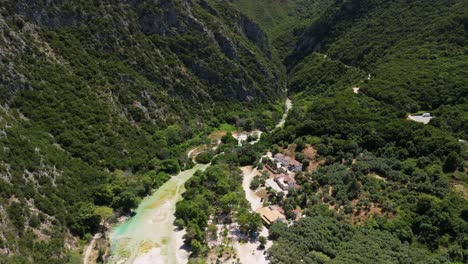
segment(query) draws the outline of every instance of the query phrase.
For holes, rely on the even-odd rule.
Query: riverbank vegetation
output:
[[[133,6],[124,1],[111,5],[94,1],[80,1],[75,3],[15,1],[0,7],[0,177],[0,263],[63,263],[72,259],[70,251],[79,248],[78,238],[86,238],[101,228],[104,219],[124,214],[130,215],[141,199],[179,172],[194,165],[185,153],[192,147],[211,144],[208,135],[215,130],[229,131],[221,140],[217,158],[211,151],[200,154],[195,161],[213,164],[204,172],[199,172],[187,183],[183,201],[177,205],[177,225],[187,229],[186,243],[193,249],[193,256],[203,258],[207,253],[206,229],[212,233],[214,223],[236,221],[244,235],[253,237],[260,226],[258,216],[247,211],[248,205],[242,192],[239,166],[256,165],[267,149],[274,152],[296,145],[293,153],[299,160],[316,164],[315,168],[295,174],[299,188],[285,195],[270,194],[266,202],[280,205],[293,225],[273,224],[269,235],[276,243],[267,253],[273,263],[459,262],[467,263],[468,179],[466,175],[468,118],[467,113],[467,10],[465,1],[422,0],[256,1],[237,0],[232,3],[208,1],[163,1],[157,4],[142,0]],[[236,130],[272,130],[282,114],[286,77],[294,106],[283,128],[263,135],[259,144],[240,146],[231,133]],[[408,112],[430,112],[434,117],[427,126],[406,120]],[[306,144],[317,151],[316,160],[306,160],[302,149]]]
[[[262,226],[262,221],[259,215],[249,211],[250,206],[245,197],[242,187],[242,175],[239,167],[242,162],[251,164],[257,157],[245,153],[249,151],[252,153],[260,153],[251,150],[255,145],[246,144],[243,146],[238,146],[238,141],[229,133],[221,139],[222,142],[218,149],[219,155],[214,158],[211,165],[203,172],[199,171],[189,180],[185,184],[186,192],[182,194],[183,199],[177,203],[176,212],[176,225],[181,228],[185,228],[187,232],[184,238],[185,244],[191,246],[191,258],[206,258],[209,251],[207,244],[207,230],[215,228],[214,235],[210,233],[212,238],[217,236],[216,225],[221,224],[229,224],[236,222],[239,226],[240,235],[247,237],[251,237],[255,236]]]
[[[266,120],[261,113],[255,114],[253,112],[239,116],[233,111],[231,119],[212,122],[213,127],[205,124],[202,131],[192,133],[178,125],[172,125],[165,129],[156,131],[150,136],[143,134],[128,134],[128,141],[139,142],[146,147],[139,149],[125,148],[125,143],[120,147],[123,152],[119,151],[118,140],[107,149],[94,148],[91,143],[86,143],[90,139],[84,136],[71,137],[74,143],[65,145],[44,133],[30,133],[20,125],[8,129],[8,137],[1,139],[5,146],[16,145],[17,147],[5,154],[9,161],[9,170],[12,176],[10,182],[15,188],[8,184],[0,184],[1,196],[6,202],[14,196],[17,202],[7,202],[11,205],[5,208],[12,221],[11,231],[1,242],[3,246],[16,250],[27,251],[9,259],[13,263],[22,261],[24,256],[33,254],[38,262],[49,258],[46,254],[60,251],[61,243],[73,243],[65,240],[73,239],[72,235],[84,238],[100,230],[103,219],[111,221],[119,215],[129,215],[142,199],[167,181],[171,176],[194,165],[186,156],[187,149],[194,146],[212,143],[206,136],[212,131],[218,129],[218,123],[229,121],[235,125],[244,124],[245,122],[236,123],[236,120],[254,120],[249,118],[255,116],[261,116],[255,120]],[[22,167],[31,172],[50,171],[57,173],[51,181],[48,177],[37,174],[39,186],[20,177]],[[53,244],[42,242],[40,246],[31,230],[40,230],[41,234],[51,226],[60,226],[69,228],[71,234],[66,233],[65,229],[56,229],[50,233],[44,233]],[[84,156],[94,155],[86,151],[86,146],[98,152],[94,154],[104,158],[100,162],[91,157],[87,163]],[[209,162],[213,155],[212,151],[197,157],[197,162]],[[9,243],[14,240],[15,233],[23,243],[17,247]],[[113,209],[112,217],[106,213],[104,218],[101,212],[103,207]],[[266,123],[262,121],[251,121],[251,125],[255,128],[255,124]],[[237,141],[233,138],[229,141],[237,146]],[[31,142],[35,142],[36,150],[31,147]],[[69,150],[74,152],[75,157],[71,157]],[[34,204],[29,203],[29,199],[34,199]],[[32,251],[31,245],[39,251]],[[77,130],[77,135],[85,131]],[[62,186],[56,189],[53,184]],[[21,136],[27,134],[27,140]],[[50,167],[45,164],[57,164]],[[274,115],[281,116],[281,111]],[[108,167],[108,171],[101,170]],[[109,130],[109,135],[114,134]]]

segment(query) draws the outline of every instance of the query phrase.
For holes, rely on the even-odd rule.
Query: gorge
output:
[[[0,6],[0,263],[61,263],[147,263],[152,258],[162,263],[251,262],[237,255],[228,226],[234,228],[240,241],[260,246],[251,255],[273,263],[467,263],[468,221],[467,135],[468,129],[468,5],[462,0],[407,1],[403,0],[200,0],[62,1],[2,0]],[[274,208],[285,220],[265,224],[249,203],[248,193],[263,196],[255,205]],[[242,168],[257,171],[251,182],[243,184]],[[406,119],[424,115],[430,116],[423,124]],[[298,170],[288,170],[290,161]],[[261,230],[268,224],[268,236]],[[271,159],[262,159],[270,151]]]

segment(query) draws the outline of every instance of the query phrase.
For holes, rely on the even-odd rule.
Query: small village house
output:
[[[282,213],[277,210],[272,209],[272,207],[268,206],[267,207],[263,207],[256,210],[257,213],[259,213],[264,223],[268,226],[269,226],[274,223],[286,221],[286,217]]]
[[[272,173],[273,174],[278,174],[280,173],[278,169],[276,164],[271,161],[269,158],[267,162],[265,165],[265,169],[266,169]]]
[[[280,153],[276,153],[278,154],[275,154],[274,159],[276,162],[280,163],[282,167],[286,168],[291,171],[296,172],[302,171],[302,163],[296,160],[284,155]]]
[[[284,174],[283,174],[276,175],[275,180],[275,181],[283,191],[286,191],[296,186],[296,182],[294,178],[288,175]]]
[[[288,167],[289,170],[294,172],[298,172],[302,171],[303,164],[294,159],[292,159],[289,164]]]
[[[274,155],[274,161],[279,163],[282,165],[280,166],[287,167],[289,164],[290,158],[280,153],[278,153]]]
[[[278,185],[274,179],[273,179],[270,178],[265,181],[265,185],[268,187],[270,187],[277,192],[281,192],[283,191],[281,187]]]

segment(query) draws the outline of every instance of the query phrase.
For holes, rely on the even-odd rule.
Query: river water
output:
[[[173,177],[159,188],[156,192],[144,199],[140,204],[136,211],[136,215],[125,222],[112,228],[110,235],[111,251],[111,257],[108,263],[187,263],[188,252],[180,248],[183,243],[182,239],[183,231],[177,231],[173,224],[175,219],[174,215],[177,201],[181,200],[181,194],[185,191],[184,184],[197,170],[205,170],[210,164],[198,164],[191,169],[180,172],[178,175]]]
[[[178,175],[173,177],[159,188],[156,192],[144,199],[136,210],[136,215],[124,222],[113,227],[110,233],[111,255],[109,259],[109,263],[128,263],[149,264],[152,263],[185,264],[188,260],[189,253],[182,248],[184,231],[178,231],[174,225],[176,204],[181,198],[181,194],[185,191],[184,184],[198,170],[204,171],[210,164],[197,164],[191,169],[180,172]],[[282,118],[275,128],[283,126],[289,111],[292,107],[291,99],[287,99],[285,103],[286,110]]]

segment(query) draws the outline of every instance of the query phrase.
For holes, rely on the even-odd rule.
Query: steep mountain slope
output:
[[[279,58],[284,59],[291,51],[295,47],[296,43],[310,24],[320,17],[320,15],[335,1],[329,0],[318,0],[314,1],[306,0],[234,0],[233,3],[237,8],[257,22],[266,32]]]
[[[140,199],[181,169],[192,165],[183,153],[190,145],[202,143],[205,134],[225,122],[249,129],[257,126],[268,132],[282,111],[277,101],[284,98],[283,90],[287,84],[295,105],[283,129],[265,135],[259,145],[235,149],[237,142],[231,138],[233,152],[217,160],[231,165],[212,172],[206,188],[218,188],[223,195],[230,187],[237,190],[238,175],[234,167],[250,164],[272,146],[313,145],[321,168],[311,173],[297,173],[297,182],[302,188],[276,199],[289,216],[301,211],[307,217],[290,226],[276,225],[269,231],[276,244],[268,251],[271,263],[373,263],[377,262],[428,263],[467,262],[468,209],[467,204],[466,143],[468,127],[467,3],[461,0],[410,1],[400,0],[244,0],[222,1],[201,0],[61,1],[3,0],[0,8],[0,263],[77,263],[79,244],[100,228],[100,222],[111,215],[129,214]],[[406,120],[408,112],[429,111],[436,116],[427,126]],[[190,229],[203,241],[208,215]],[[200,183],[188,195],[198,194]],[[205,178],[201,172],[194,180]],[[356,95],[351,88],[360,88]],[[214,201],[220,200],[207,192]]]
[[[283,72],[272,62],[268,38],[258,25],[237,11],[222,3],[201,1],[22,1],[2,1],[0,8],[0,125],[0,220],[0,262],[25,263],[63,263],[68,261],[70,249],[77,249],[77,241],[73,235],[84,235],[95,231],[103,217],[107,217],[112,209],[127,213],[152,187],[156,188],[187,163],[182,154],[192,141],[186,141],[226,121],[255,126],[269,126],[248,111],[271,114],[279,110],[274,105],[283,95]]]

